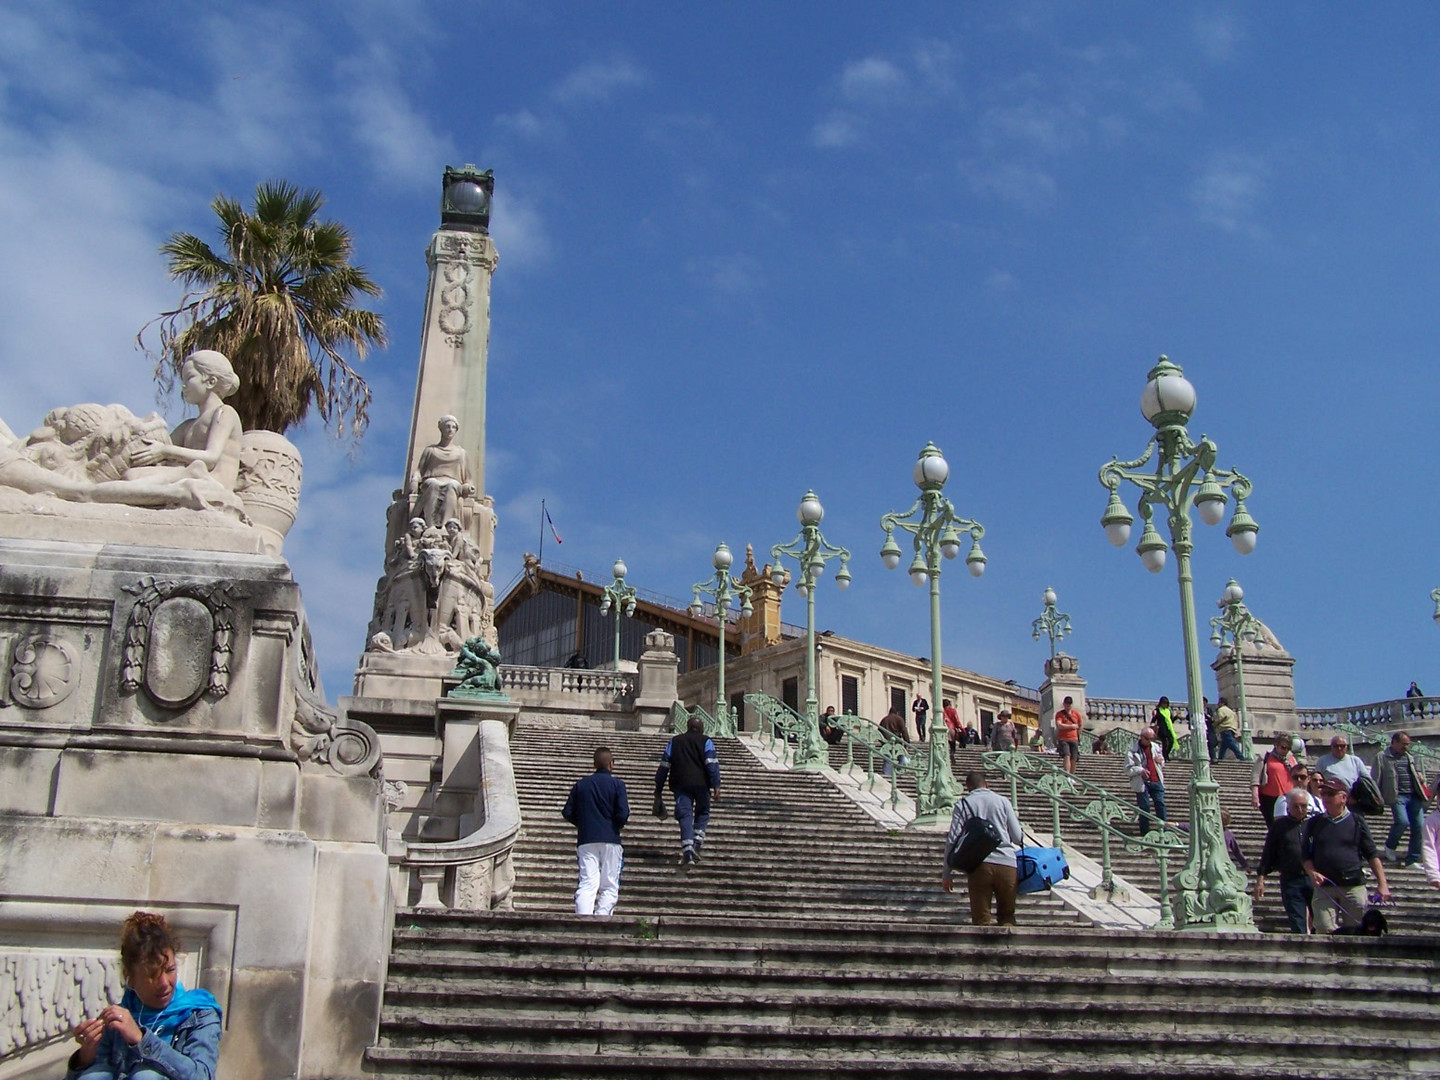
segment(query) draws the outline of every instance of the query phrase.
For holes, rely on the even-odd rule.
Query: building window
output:
[[[842,676],[841,683],[842,697],[841,710],[842,714],[858,715],[859,689],[859,678],[854,676]]]
[[[783,680],[782,685],[782,703],[798,714],[798,677],[790,677]]]
[[[907,690],[902,687],[892,687],[890,690],[890,709],[902,716],[905,715],[907,700]]]
[[[980,724],[980,733],[984,739],[988,739],[995,720],[995,714],[991,709],[979,708]]]

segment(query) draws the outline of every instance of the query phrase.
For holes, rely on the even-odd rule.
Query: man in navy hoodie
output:
[[[675,798],[675,816],[680,826],[682,846],[680,862],[683,869],[698,862],[705,839],[712,799],[718,799],[720,772],[715,744],[704,734],[704,721],[692,715],[684,733],[670,739],[663,753],[655,779],[655,804],[658,816],[663,816],[662,792],[667,779]]]
[[[577,856],[579,879],[575,895],[576,915],[611,915],[618,899],[623,853],[620,832],[628,820],[629,810],[626,785],[613,775],[613,755],[609,748],[602,746],[596,749],[594,757],[595,772],[574,784],[561,815],[577,828]]]

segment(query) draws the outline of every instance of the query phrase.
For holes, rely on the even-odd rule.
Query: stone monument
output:
[[[392,787],[387,835],[394,896],[398,904],[485,910],[510,908],[510,850],[520,827],[508,739],[520,707],[499,688],[492,568],[496,521],[492,499],[483,493],[490,280],[498,258],[488,232],[493,175],[468,166],[446,169],[442,180],[441,223],[427,251],[429,286],[409,447],[402,487],[395,489],[386,519],[383,575],[377,584],[372,619],[355,675],[354,696],[340,699],[347,714],[373,726],[384,749]]]
[[[402,487],[395,490],[386,520],[384,573],[377,584],[372,618],[355,678],[356,698],[432,701],[442,695],[442,684],[467,638],[478,637],[498,646],[493,616],[494,590],[490,582],[496,522],[493,499],[484,494],[486,391],[490,282],[498,257],[488,231],[493,174],[468,165],[461,169],[446,168],[442,182],[441,225],[428,247],[429,286],[410,439]]]
[[[169,433],[158,416],[138,418],[123,406],[87,404],[52,410],[32,435],[0,444],[0,1001],[0,1078],[58,1077],[74,1045],[69,1029],[118,997],[118,927],[137,907],[163,912],[185,940],[182,977],[213,992],[225,1011],[219,1073],[226,1076],[357,1077],[378,1022],[392,916],[378,735],[324,705],[299,588],[236,492],[254,481],[237,417],[221,400],[235,385],[225,357],[199,352],[183,365],[184,397],[200,414]],[[279,485],[298,488],[298,463]]]

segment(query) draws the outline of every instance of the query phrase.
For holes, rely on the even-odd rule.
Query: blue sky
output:
[[[799,497],[812,486],[827,507],[826,537],[855,551],[853,588],[819,595],[820,627],[922,656],[930,651],[925,595],[879,563],[880,515],[911,505],[914,456],[933,439],[953,466],[948,495],[987,527],[988,573],[977,582],[956,563],[942,579],[946,662],[1035,686],[1046,651],[1028,629],[1050,584],[1077,628],[1068,644],[1096,696],[1184,695],[1175,564],[1154,576],[1102,535],[1100,465],[1141,454],[1151,431],[1137,407],[1146,372],[1161,352],[1182,365],[1200,394],[1190,433],[1217,441],[1222,463],[1252,477],[1260,546],[1242,559],[1217,529],[1201,529],[1194,562],[1202,620],[1230,575],[1292,654],[1301,706],[1356,704],[1401,694],[1411,678],[1440,694],[1440,642],[1427,594],[1440,580],[1434,497],[1440,142],[1440,9],[1429,3],[1115,4],[118,4],[13,1],[0,8],[0,418],[23,434],[52,406],[86,399],[152,406],[148,361],[131,347],[135,330],[178,298],[155,248],[174,230],[211,234],[210,198],[277,177],[322,189],[378,282],[394,343],[364,365],[376,396],[371,432],[353,455],[314,425],[298,434],[308,467],[300,520],[287,548],[315,625],[329,694],[347,693],[380,567],[385,501],[403,469],[425,285],[424,248],[437,223],[443,166],[472,162],[497,172],[487,485],[501,516],[495,579],[503,588],[538,541],[542,497],[566,542],[545,557],[598,574],[623,555],[636,585],[685,598],[721,539],[738,552],[792,539]]]

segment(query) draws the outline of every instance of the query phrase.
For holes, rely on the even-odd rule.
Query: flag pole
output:
[[[536,561],[543,565],[543,553],[545,526],[545,499],[542,497],[542,512],[539,526],[540,532],[539,545],[539,549]]]

